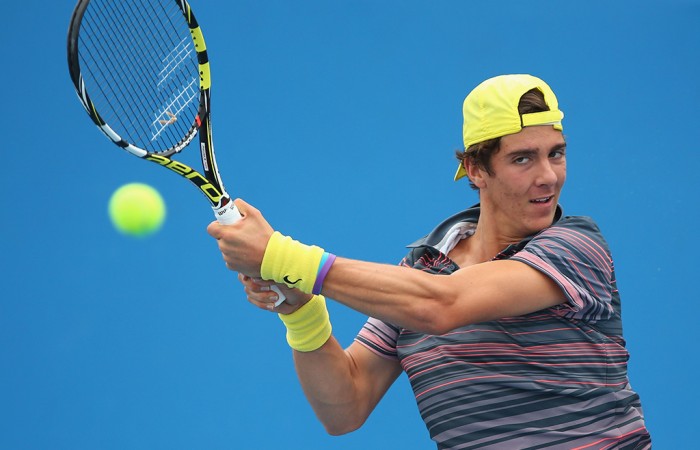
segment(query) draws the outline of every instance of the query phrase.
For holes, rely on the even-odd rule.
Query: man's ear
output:
[[[485,170],[472,163],[467,160],[469,159],[464,159],[462,163],[466,171],[467,175],[470,180],[477,188],[481,189],[486,186],[485,177],[486,173]]]

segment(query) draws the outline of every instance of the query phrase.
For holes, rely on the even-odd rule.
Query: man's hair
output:
[[[493,175],[491,163],[492,156],[500,150],[500,137],[470,145],[466,150],[456,150],[456,156],[462,165],[465,160],[470,164],[478,167],[485,171],[490,175]],[[540,90],[533,89],[522,95],[518,105],[518,110],[520,115],[525,114],[546,111],[550,110],[544,99],[544,96]],[[472,189],[479,190],[470,179],[469,183]]]

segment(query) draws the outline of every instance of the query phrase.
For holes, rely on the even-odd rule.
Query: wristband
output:
[[[321,294],[323,283],[330,269],[336,258],[336,256],[332,254],[325,252],[322,257],[321,261],[318,268],[318,271],[315,282],[313,287],[312,294],[316,295]]]
[[[325,344],[331,336],[332,328],[324,297],[316,294],[310,301],[294,312],[290,314],[278,314],[287,329],[286,339],[290,347],[301,352],[310,352],[316,350]]]
[[[308,246],[278,232],[274,232],[267,245],[261,265],[261,278],[285,284],[291,288],[296,288],[306,293],[311,293],[317,278],[320,263],[324,253],[322,248],[315,246]]]

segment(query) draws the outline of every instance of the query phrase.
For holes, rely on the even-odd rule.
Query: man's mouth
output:
[[[548,197],[543,197],[531,200],[530,199],[530,203],[541,204],[545,204],[549,202],[553,199],[553,196],[546,196]]]

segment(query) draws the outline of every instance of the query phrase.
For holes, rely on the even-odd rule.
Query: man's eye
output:
[[[562,150],[557,150],[550,153],[550,158],[554,158],[557,159],[562,158],[565,156],[565,152]]]

